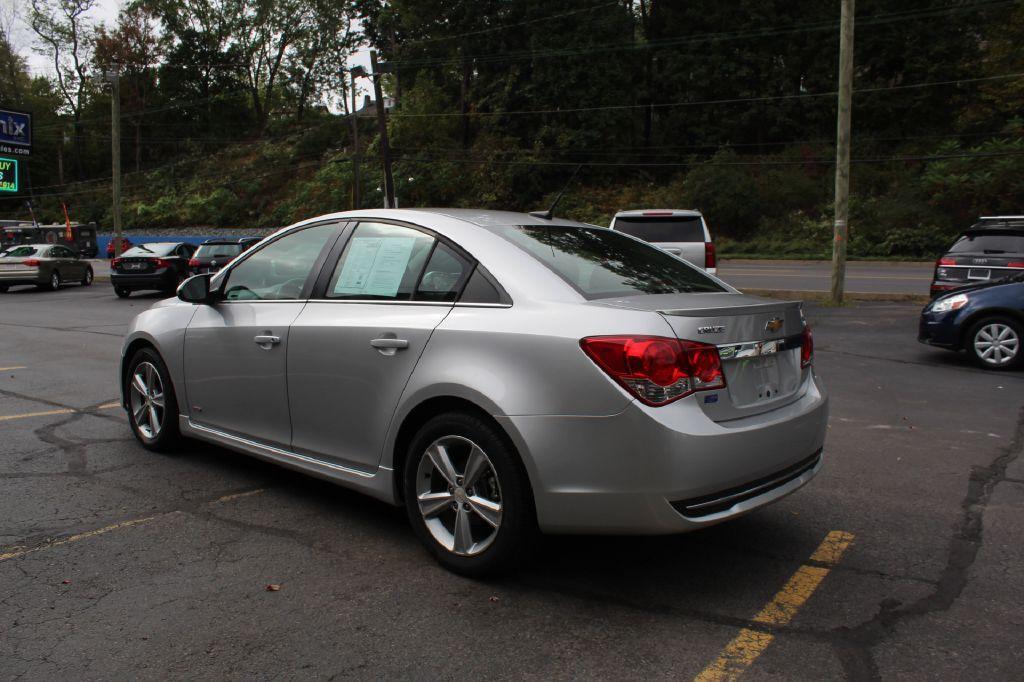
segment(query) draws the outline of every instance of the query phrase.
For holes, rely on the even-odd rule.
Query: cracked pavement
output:
[[[131,317],[157,299],[137,296],[119,301],[104,283],[52,293],[18,290],[0,297],[0,367],[25,367],[0,372],[0,416],[60,412],[0,422],[0,679],[332,678],[694,678],[745,627],[775,638],[745,672],[746,678],[950,679],[1016,679],[1024,659],[1017,640],[1024,624],[1024,373],[998,374],[976,370],[960,357],[921,346],[915,342],[917,307],[903,304],[866,304],[849,308],[808,308],[817,343],[816,364],[833,397],[825,469],[809,486],[777,504],[727,524],[685,536],[649,538],[548,537],[533,562],[516,575],[485,584],[450,575],[431,562],[410,532],[403,512],[358,494],[209,445],[193,443],[174,455],[156,455],[136,446],[116,401],[120,334]],[[751,620],[833,529],[853,533],[855,541],[788,625],[773,626]]]

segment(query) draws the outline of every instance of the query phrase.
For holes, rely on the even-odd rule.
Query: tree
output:
[[[42,43],[37,51],[51,59],[58,90],[65,106],[72,116],[75,151],[76,172],[79,178],[83,177],[81,145],[81,122],[89,81],[89,56],[91,44],[92,26],[86,15],[94,6],[96,0],[31,0],[29,25]]]
[[[302,121],[306,110],[311,104],[321,99],[328,92],[334,91],[342,94],[342,108],[347,109],[344,93],[347,89],[344,74],[346,63],[358,40],[352,24],[352,9],[347,3],[336,0],[311,0],[304,4],[298,22],[298,30],[287,56],[286,69],[296,99],[296,121]]]
[[[102,72],[115,67],[121,72],[121,95],[124,102],[124,112],[133,130],[135,171],[139,171],[141,167],[143,118],[141,114],[157,84],[156,67],[164,53],[164,41],[157,32],[154,19],[150,11],[141,5],[131,5],[119,13],[117,26],[112,31],[101,25],[97,28],[94,38],[94,62],[97,70]]]

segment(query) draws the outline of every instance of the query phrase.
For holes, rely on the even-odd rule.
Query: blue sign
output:
[[[32,133],[31,114],[0,109],[0,153],[23,156],[27,156],[31,153],[32,139]]]

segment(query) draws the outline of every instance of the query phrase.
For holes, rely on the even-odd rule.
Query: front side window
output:
[[[611,230],[585,226],[529,225],[500,228],[499,234],[537,259],[588,299],[654,294],[720,292],[727,290],[698,269],[658,248]]]
[[[364,222],[358,225],[345,247],[328,283],[326,298],[358,300],[412,300],[416,287],[428,263],[436,240],[423,232],[403,226],[381,223]],[[439,268],[435,287],[442,287],[446,272]]]
[[[223,287],[224,297],[228,300],[295,300],[301,298],[306,283],[320,254],[330,237],[335,233],[336,224],[322,224],[291,233],[272,242],[249,257],[231,270]]]

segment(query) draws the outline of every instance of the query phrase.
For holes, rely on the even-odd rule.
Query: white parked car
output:
[[[664,209],[618,211],[612,220],[609,228],[640,238],[684,259],[711,274],[716,274],[716,259],[715,248],[705,220],[701,213],[695,210]]]

